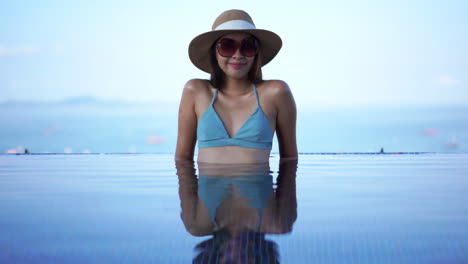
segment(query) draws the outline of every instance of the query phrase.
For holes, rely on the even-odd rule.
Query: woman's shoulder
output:
[[[203,111],[200,109],[205,109],[209,105],[215,89],[213,88],[211,84],[208,80],[200,79],[192,79],[187,81],[184,87],[183,92],[183,97],[188,98],[192,101],[198,110],[199,111]]]
[[[261,94],[264,99],[263,100],[270,103],[276,110],[283,109],[291,109],[291,107],[295,107],[294,99],[291,90],[286,82],[281,80],[268,80],[262,82],[257,85],[258,86],[259,94]]]
[[[187,81],[184,87],[184,89],[193,93],[197,93],[209,91],[211,87],[211,85],[209,81],[205,79],[191,79]]]
[[[274,96],[274,97],[283,95],[289,93],[291,93],[290,89],[288,85],[285,81],[281,80],[265,80],[256,85],[262,92],[269,96]]]

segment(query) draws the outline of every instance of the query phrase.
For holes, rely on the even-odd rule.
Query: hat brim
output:
[[[270,62],[278,53],[282,46],[282,40],[278,35],[271,31],[260,29],[249,29],[235,30],[229,29],[231,30],[217,30],[204,33],[199,35],[193,39],[189,45],[189,57],[191,61],[196,67],[205,72],[211,73],[210,58],[210,49],[216,40],[217,40],[224,35],[231,33],[239,33],[239,32],[251,34],[260,42],[261,52],[261,65],[263,66]]]

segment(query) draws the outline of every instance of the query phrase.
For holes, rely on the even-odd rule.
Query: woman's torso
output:
[[[219,116],[229,137],[234,137],[239,130],[255,111],[260,107],[266,117],[273,133],[276,125],[276,110],[270,95],[265,91],[269,81],[262,82],[256,85],[258,97],[258,102],[257,100],[254,89],[249,89],[245,94],[238,96],[231,96],[224,93],[220,89],[216,94],[216,89],[210,85],[209,81],[201,81],[196,98],[195,110],[197,118],[197,123],[210,106],[214,95],[216,95],[213,105],[217,115]],[[198,157],[198,162],[217,163],[249,163],[268,162],[270,154],[270,149],[265,149],[235,146],[220,146],[216,147],[209,147],[199,148]]]
[[[199,172],[198,185],[199,206],[201,215],[209,216],[211,221],[206,221],[204,224],[216,230],[223,228],[228,228],[231,232],[242,231],[261,231],[266,232],[275,230],[274,225],[271,225],[275,212],[273,205],[274,196],[273,187],[273,179],[270,170],[269,163],[235,164],[215,164],[198,162],[198,168]],[[264,223],[270,223],[267,225],[262,225],[262,219],[265,219]]]

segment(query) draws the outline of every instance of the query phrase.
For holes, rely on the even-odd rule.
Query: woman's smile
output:
[[[246,65],[246,63],[232,62],[234,63],[228,63],[229,66],[235,69],[240,69]]]

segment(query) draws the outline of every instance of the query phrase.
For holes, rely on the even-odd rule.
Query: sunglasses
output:
[[[227,38],[221,38],[216,44],[216,48],[219,54],[223,57],[230,57],[234,55],[239,48],[240,50],[240,55],[247,57],[252,57],[256,55],[258,51],[258,47],[257,40],[253,38],[246,38],[239,42],[235,40]]]

